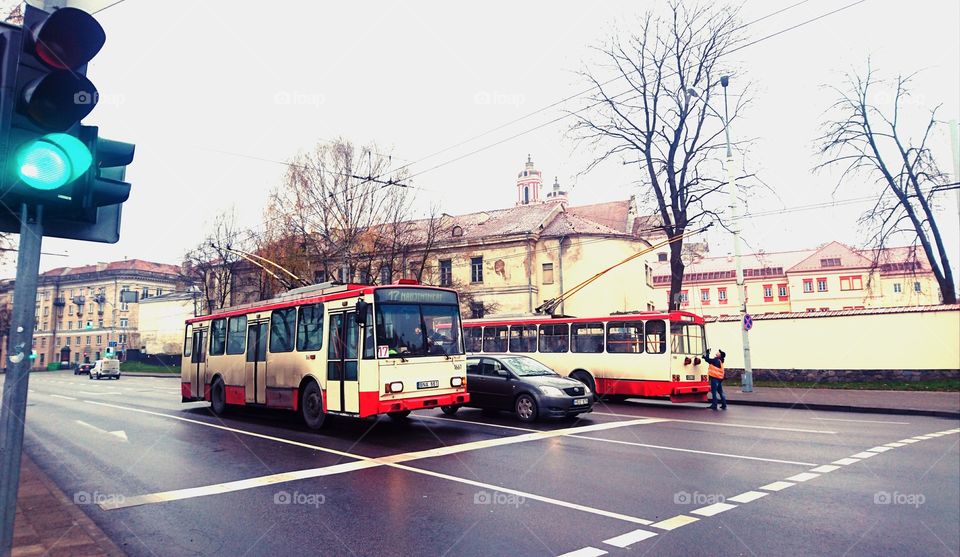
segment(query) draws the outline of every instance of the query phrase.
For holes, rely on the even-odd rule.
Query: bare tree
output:
[[[680,236],[690,227],[708,220],[721,220],[709,198],[724,187],[722,166],[723,126],[706,122],[720,120],[719,115],[709,104],[720,85],[721,74],[730,74],[730,68],[723,65],[725,57],[739,41],[737,11],[726,7],[716,8],[688,7],[675,1],[664,18],[649,12],[643,17],[636,32],[623,39],[614,35],[606,45],[596,48],[604,63],[580,73],[593,87],[587,109],[573,113],[576,119],[570,131],[580,144],[586,144],[600,153],[587,167],[586,172],[607,160],[640,165],[642,200],[654,206],[660,218],[659,229],[669,237]],[[685,265],[683,258],[683,240],[670,244],[671,290],[670,308],[677,310]],[[729,121],[735,121],[749,98],[745,93],[737,97],[729,115]],[[614,78],[602,81],[603,72],[613,73]]]
[[[182,272],[184,280],[199,287],[204,300],[204,310],[208,313],[235,304],[250,286],[243,279],[251,274],[243,272],[245,266],[253,266],[234,250],[244,251],[243,239],[250,236],[236,224],[236,215],[232,212],[224,212],[215,218],[210,231],[200,244],[185,254]]]
[[[839,98],[830,109],[838,116],[824,123],[824,133],[818,140],[819,153],[827,160],[816,169],[834,166],[843,167],[839,187],[849,177],[862,174],[872,177],[881,191],[877,201],[859,219],[870,230],[869,247],[875,248],[875,263],[891,240],[912,237],[912,245],[922,248],[940,288],[943,304],[957,303],[957,294],[948,256],[934,212],[940,198],[949,187],[947,175],[940,170],[929,144],[941,122],[935,118],[940,105],[931,109],[925,127],[916,129],[915,135],[907,130],[905,110],[910,98],[910,76],[899,75],[893,80],[882,80],[876,77],[869,63],[864,73],[849,72],[842,87],[833,87]],[[892,100],[887,106],[879,106],[876,101],[892,90]]]

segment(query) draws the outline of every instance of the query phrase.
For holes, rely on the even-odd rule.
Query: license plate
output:
[[[435,388],[439,386],[439,380],[433,380],[431,381],[421,381],[417,383],[417,389]]]
[[[573,404],[576,406],[587,405],[589,402],[588,398],[579,398],[574,400]]]

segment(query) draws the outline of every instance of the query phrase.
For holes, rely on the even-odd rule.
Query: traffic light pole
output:
[[[12,549],[17,492],[19,484],[20,468],[30,367],[35,316],[39,263],[43,230],[42,221],[42,205],[31,207],[23,203],[20,209],[21,225],[13,308],[12,312],[6,365],[7,370],[3,387],[2,402],[0,409],[0,486],[0,555],[9,556]]]

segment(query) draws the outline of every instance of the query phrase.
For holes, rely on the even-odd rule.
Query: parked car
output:
[[[106,359],[97,360],[90,372],[90,380],[95,378],[98,380],[104,377],[120,379],[120,360]]]
[[[80,363],[74,370],[74,374],[77,375],[85,374],[89,375],[90,371],[94,366],[94,363]]]
[[[515,412],[521,421],[531,422],[540,417],[567,417],[591,411],[596,397],[585,384],[575,379],[561,376],[544,364],[530,357],[516,354],[485,354],[467,358],[467,386],[470,397],[468,406],[494,410],[510,410]],[[442,406],[442,411],[448,415],[454,415],[460,406]]]

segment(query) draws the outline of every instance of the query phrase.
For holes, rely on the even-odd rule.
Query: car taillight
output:
[[[403,391],[403,382],[393,382],[385,384],[385,393],[398,393]]]
[[[676,374],[672,375],[672,381],[677,382],[681,381],[680,380],[680,376],[679,374]]]
[[[703,382],[707,382],[708,380],[708,376],[706,375],[701,375],[700,377],[700,381]]]
[[[698,365],[702,362],[701,361],[700,357],[696,357],[694,360],[694,365]]]
[[[462,377],[455,377],[451,378],[450,383],[452,387],[460,387],[462,386],[464,382]]]

